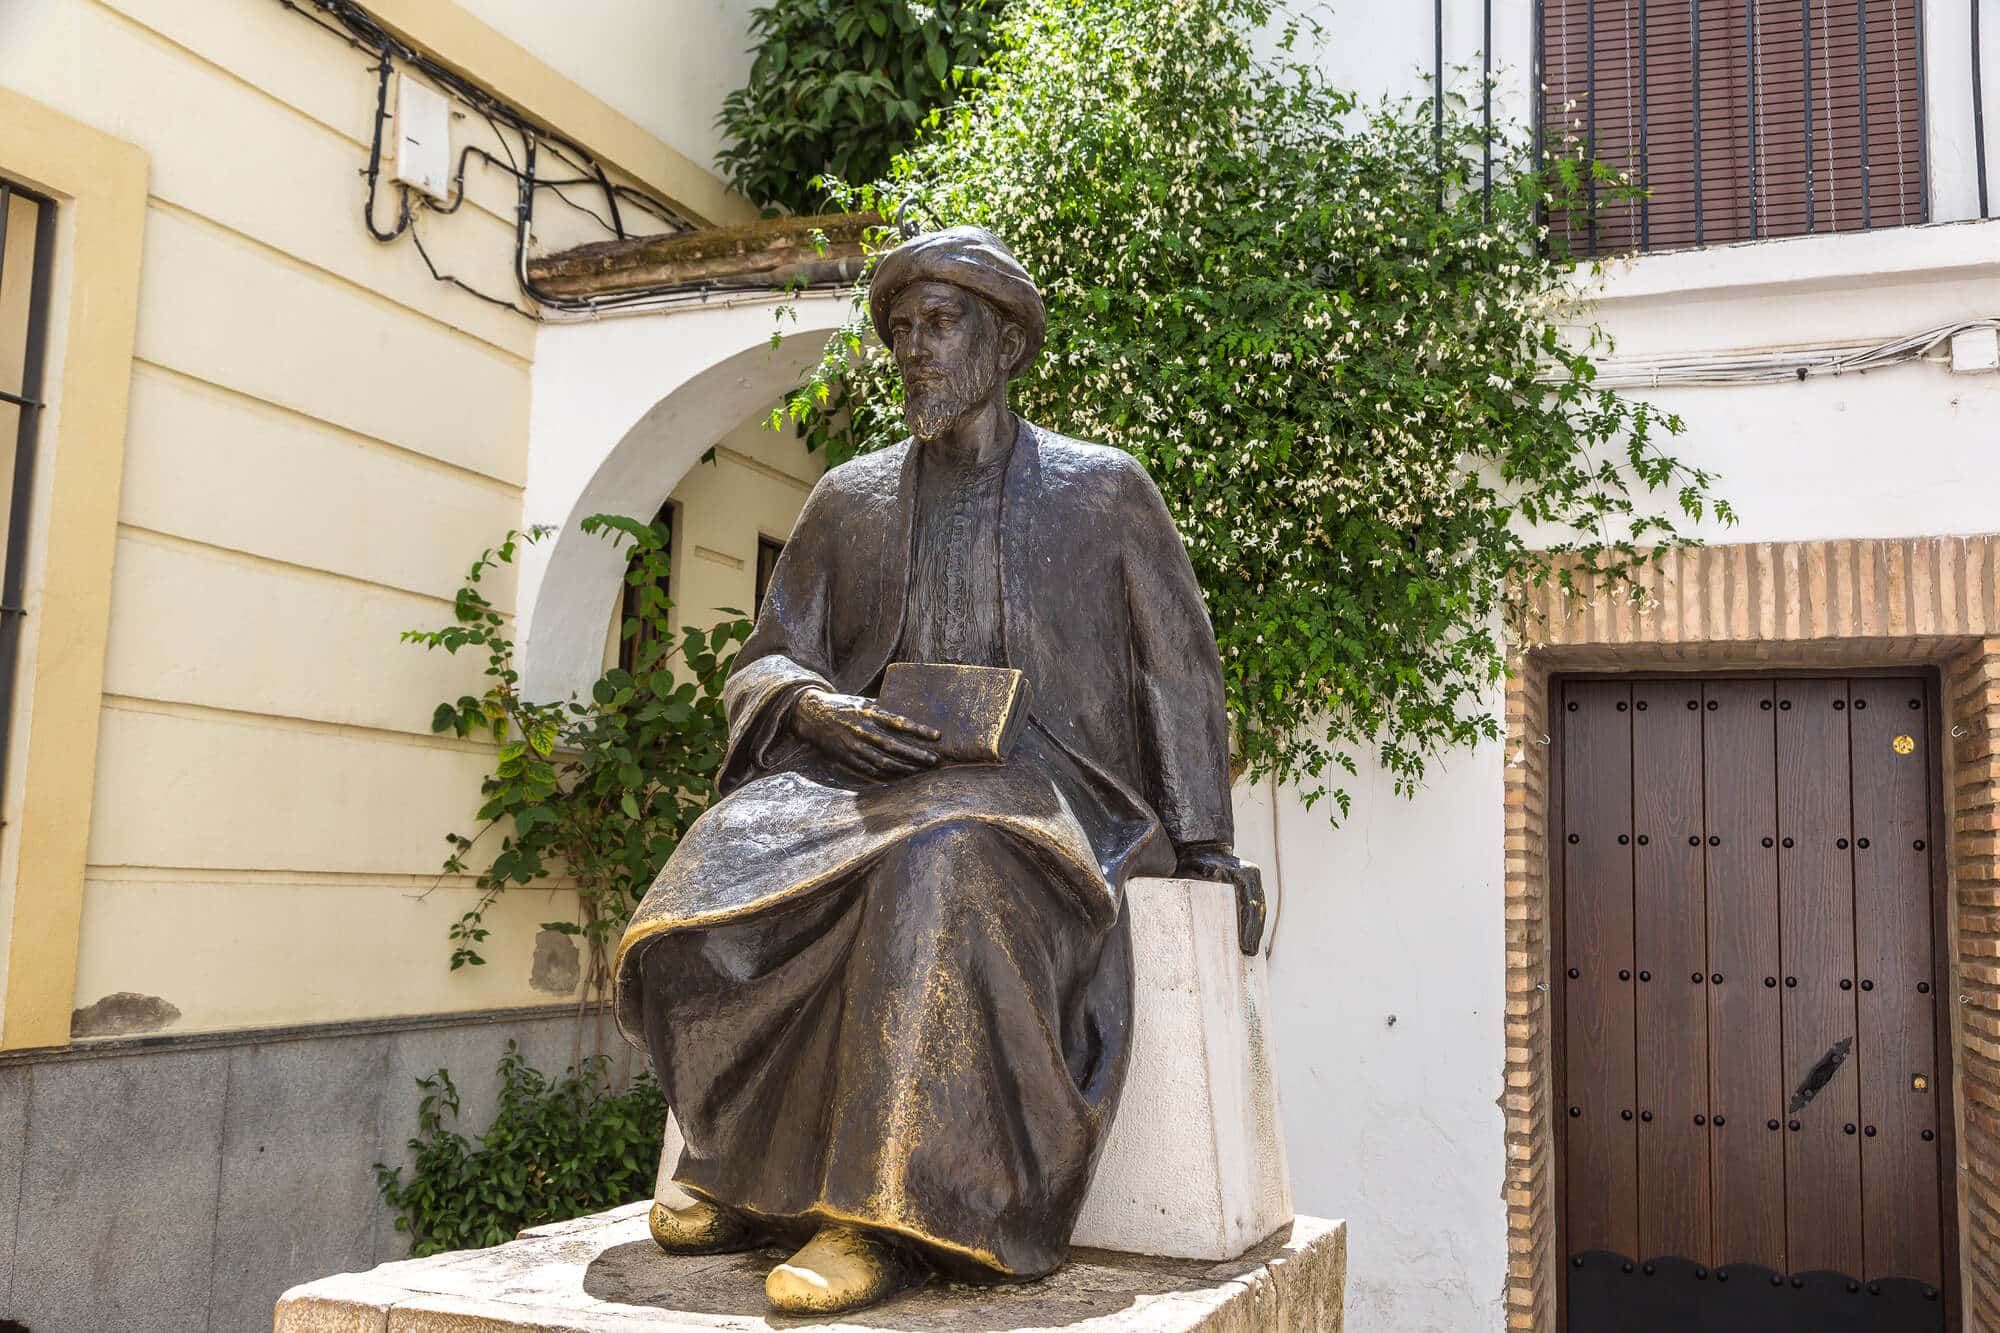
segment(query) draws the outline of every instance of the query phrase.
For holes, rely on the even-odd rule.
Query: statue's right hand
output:
[[[882,708],[868,698],[808,688],[800,693],[791,707],[789,721],[794,732],[836,763],[865,776],[892,780],[937,765],[938,754],[920,742],[935,742],[941,737],[938,730]]]

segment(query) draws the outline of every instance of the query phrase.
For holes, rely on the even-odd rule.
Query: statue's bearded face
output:
[[[1020,335],[979,296],[949,283],[926,281],[912,284],[897,296],[890,309],[888,333],[904,386],[906,423],[920,442],[940,438],[968,413],[979,407],[1002,381],[1009,347]]]

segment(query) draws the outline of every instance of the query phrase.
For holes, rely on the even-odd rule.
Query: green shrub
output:
[[[979,83],[877,181],[839,190],[838,204],[935,226],[978,222],[1000,233],[1040,282],[1050,316],[1046,349],[1014,389],[1014,406],[1045,426],[1126,449],[1145,461],[1180,529],[1205,592],[1223,658],[1238,760],[1252,778],[1266,773],[1348,808],[1338,780],[1369,753],[1408,793],[1437,754],[1501,734],[1491,701],[1506,668],[1504,624],[1530,584],[1631,591],[1649,549],[1686,541],[1683,524],[1731,514],[1706,475],[1661,450],[1680,422],[1593,384],[1597,340],[1579,303],[1581,279],[1541,222],[1542,205],[1598,170],[1566,159],[1540,174],[1518,129],[1495,138],[1496,189],[1483,197],[1481,117],[1456,95],[1438,124],[1428,96],[1366,108],[1324,81],[1291,28],[1269,59],[1254,44],[1275,19],[1267,0],[1010,0]],[[858,316],[790,411],[831,461],[905,437],[894,365]]]
[[[752,11],[757,56],[745,86],[729,95],[717,120],[732,142],[717,158],[730,184],[756,202],[806,214],[822,211],[827,197],[817,178],[869,179],[886,171],[894,153],[907,144],[933,109],[947,102],[985,52],[997,0],[775,0]]]
[[[416,1158],[407,1182],[400,1167],[374,1166],[379,1192],[394,1213],[396,1229],[411,1236],[413,1256],[495,1245],[511,1239],[523,1228],[568,1219],[651,1196],[667,1112],[659,1087],[643,1073],[622,1093],[608,1090],[609,1062],[601,1056],[586,1060],[582,1070],[554,1079],[530,1067],[511,1039],[499,1065],[501,1087],[497,1117],[475,1146],[453,1128],[460,1111],[458,1090],[446,1069],[417,1082],[423,1090],[417,1136],[408,1142]]]

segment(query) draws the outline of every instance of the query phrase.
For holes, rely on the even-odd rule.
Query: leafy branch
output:
[[[711,628],[672,625],[666,593],[669,529],[610,514],[584,519],[583,532],[631,548],[625,581],[633,591],[618,631],[631,665],[611,667],[593,684],[588,699],[541,702],[523,697],[509,623],[484,594],[484,580],[499,566],[513,564],[524,545],[547,538],[550,528],[512,532],[473,562],[454,600],[454,622],[435,629],[405,631],[403,640],[429,649],[485,651],[487,689],[436,706],[432,731],[490,738],[496,749],[494,768],[482,783],[478,833],[449,833],[445,873],[466,875],[472,850],[489,831],[502,829],[500,848],[476,877],[481,897],[450,927],[451,967],[482,966],[487,913],[506,890],[558,877],[576,893],[576,918],[542,925],[579,940],[585,956],[572,1068],[580,1068],[583,1019],[594,1005],[597,1015],[596,1051],[602,1053],[612,954],[632,910],[689,827],[715,797],[714,782],[727,740],[719,697],[723,681],[750,624],[738,615]]]

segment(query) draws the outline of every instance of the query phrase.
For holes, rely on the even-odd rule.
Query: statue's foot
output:
[[[729,1253],[757,1248],[769,1241],[769,1233],[742,1214],[727,1211],[705,1201],[700,1201],[674,1209],[660,1202],[653,1203],[649,1216],[649,1228],[656,1243],[669,1254],[696,1255]]]
[[[922,1282],[924,1270],[914,1258],[890,1243],[855,1229],[831,1225],[822,1227],[803,1248],[769,1274],[766,1284],[767,1297],[775,1312],[791,1315],[829,1315],[871,1305]]]

